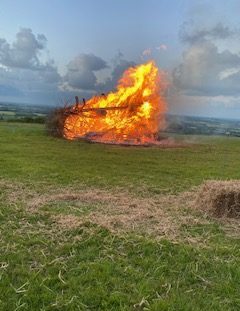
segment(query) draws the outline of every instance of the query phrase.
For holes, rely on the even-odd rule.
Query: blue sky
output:
[[[132,64],[154,59],[159,67],[167,71],[171,85],[168,97],[170,112],[180,114],[199,115],[240,118],[240,91],[238,87],[240,80],[240,24],[239,18],[240,2],[236,0],[223,1],[185,0],[93,0],[83,1],[69,0],[33,1],[1,0],[0,5],[0,101],[12,101],[48,104],[56,104],[69,99],[75,94],[88,97],[97,92],[111,90],[124,69]]]

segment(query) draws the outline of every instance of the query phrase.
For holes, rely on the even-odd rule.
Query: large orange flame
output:
[[[142,144],[154,142],[158,131],[164,127],[164,114],[166,110],[166,103],[164,97],[164,93],[167,86],[164,74],[160,73],[154,62],[151,61],[141,65],[127,69],[118,83],[116,92],[112,92],[106,95],[92,97],[84,105],[76,104],[71,107],[65,120],[64,129],[64,137],[68,139],[86,138],[86,139],[100,142],[119,143]]]

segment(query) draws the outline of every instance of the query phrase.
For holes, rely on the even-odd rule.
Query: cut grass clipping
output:
[[[196,206],[202,210],[209,212],[214,216],[219,217],[223,217],[240,218],[240,181],[236,180],[231,181],[208,181],[203,184],[199,190],[196,202]]]

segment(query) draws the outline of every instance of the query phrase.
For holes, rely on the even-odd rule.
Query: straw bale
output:
[[[221,181],[217,181],[213,180],[214,181],[208,181],[202,184],[197,194],[195,205],[196,207],[209,212],[214,216],[218,217],[222,217],[239,218],[240,216],[240,180]]]

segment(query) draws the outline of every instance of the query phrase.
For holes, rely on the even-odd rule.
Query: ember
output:
[[[65,109],[65,113],[66,117],[64,123],[63,136],[68,139],[84,139],[95,142],[123,144],[147,144],[155,143],[157,134],[165,125],[164,116],[166,109],[166,103],[164,97],[167,85],[164,74],[160,72],[153,61],[127,69],[119,81],[115,92],[111,92],[108,94],[94,97],[80,104],[77,98],[74,105]]]

